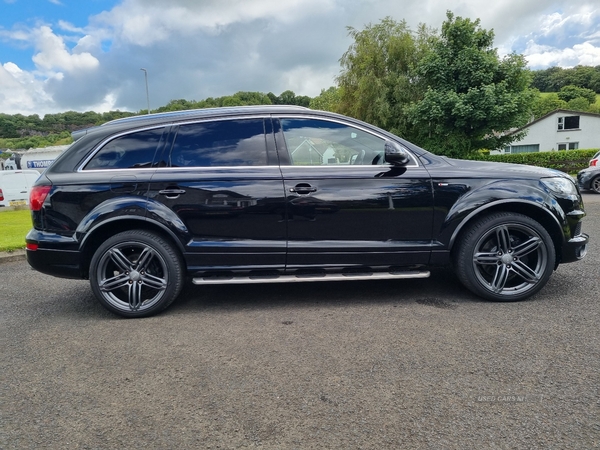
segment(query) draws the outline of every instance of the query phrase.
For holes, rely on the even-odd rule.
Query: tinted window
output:
[[[185,125],[180,126],[173,146],[169,163],[170,167],[195,167],[267,165],[267,158],[263,119],[253,119],[251,120],[236,120],[209,122]]]
[[[140,168],[151,167],[164,129],[158,129],[148,130],[121,136],[107,143],[89,162],[85,168],[87,170]]]
[[[577,129],[579,128],[579,124],[580,116],[568,116],[564,118],[564,128],[567,129]]]
[[[384,164],[384,140],[359,129],[335,122],[312,119],[283,119],[281,122],[290,158],[293,165],[345,165],[356,164],[361,165]]]

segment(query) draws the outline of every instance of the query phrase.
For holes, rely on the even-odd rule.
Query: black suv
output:
[[[37,271],[65,278],[89,278],[93,292],[106,308],[125,317],[148,316],[164,309],[177,297],[187,276],[196,284],[299,282],[303,281],[410,278],[429,277],[428,267],[452,264],[465,287],[487,299],[503,301],[521,300],[541,290],[558,264],[583,259],[589,237],[582,233],[581,220],[585,215],[582,199],[572,179],[561,172],[525,166],[455,160],[437,156],[374,126],[340,115],[297,107],[262,106],[185,111],[120,119],[79,133],[79,138],[42,174],[31,194],[33,228],[26,237],[28,262]]]

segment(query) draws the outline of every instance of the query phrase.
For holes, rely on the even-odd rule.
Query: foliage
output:
[[[522,164],[549,168],[559,170],[570,174],[574,174],[588,166],[589,161],[599,149],[583,149],[581,150],[555,151],[551,151],[511,154],[489,155],[477,154],[471,155],[470,159],[499,162]]]
[[[134,115],[129,112],[113,111],[102,113],[98,113],[90,111],[82,113],[73,111],[68,111],[63,113],[47,114],[41,119],[37,114],[26,116],[19,114],[12,115],[0,114],[0,138],[20,138],[30,136],[54,134],[59,134],[64,131],[68,132],[101,124],[108,121],[119,118]]]
[[[32,226],[30,209],[23,209],[21,210],[12,210],[0,211],[0,220],[2,224],[2,233],[0,233],[0,251],[10,251],[25,248],[25,236]]]
[[[252,92],[240,91],[232,95],[215,98],[211,97],[198,101],[191,101],[182,99],[172,100],[167,104],[151,112],[163,112],[207,108],[234,106],[263,105],[279,104],[280,105],[295,105],[308,107],[311,99],[306,96],[296,96],[293,91],[288,90],[276,97],[271,91],[267,94],[259,92]]]
[[[435,42],[432,49],[418,65],[418,74],[428,87],[423,100],[414,103],[410,110],[411,121],[414,126],[413,141],[437,153],[458,157],[463,157],[481,148],[499,148],[521,138],[520,134],[502,135],[502,131],[525,125],[528,121],[535,94],[529,89],[530,73],[526,68],[526,61],[522,55],[511,54],[500,60],[493,46],[494,33],[481,28],[479,19],[473,21],[467,18],[456,17],[448,10],[447,19],[443,24],[441,35]]]
[[[588,104],[588,106],[596,101],[596,94],[593,90],[579,87],[572,85],[566,85],[568,86],[563,86],[558,94],[559,98],[567,102],[578,98],[582,98],[586,100]]]
[[[311,109],[327,111],[334,112],[338,112],[340,107],[340,89],[334,86],[330,86],[327,90],[322,89],[319,95],[311,100],[309,106]]]
[[[533,72],[532,86],[538,89],[542,92],[558,92],[563,86],[573,85],[582,88],[590,89],[597,93],[600,93],[600,65],[595,67],[579,65],[573,68],[565,69],[558,67],[551,67],[547,69]]]
[[[590,104],[587,99],[586,99],[582,97],[578,97],[572,99],[567,102],[567,109],[572,110],[585,112],[589,110]]]
[[[286,90],[278,96],[275,96],[271,91],[267,95],[271,101],[272,104],[279,105],[294,105],[298,106],[309,107],[310,101],[311,103],[311,98],[307,96],[296,96],[294,92],[290,90]]]
[[[405,21],[397,22],[388,17],[377,24],[370,24],[362,31],[349,27],[349,34],[355,41],[340,59],[342,69],[337,79],[339,86],[339,96],[338,111],[342,113],[365,121],[397,134],[406,135],[409,123],[406,111],[407,105],[422,98],[423,88],[416,76],[416,66],[429,50],[431,31],[421,24],[416,34],[411,31]]]
[[[552,93],[545,95],[540,95],[539,91],[536,91],[536,95],[533,102],[532,107],[532,113],[535,119],[542,117],[549,113],[558,109],[567,109],[568,105],[566,101],[560,99],[557,93]]]
[[[57,134],[49,134],[44,136],[36,135],[19,138],[0,138],[0,148],[5,149],[13,149],[11,150],[22,149],[39,148],[51,146],[63,145],[67,145],[73,142],[71,135],[68,131],[64,131]]]

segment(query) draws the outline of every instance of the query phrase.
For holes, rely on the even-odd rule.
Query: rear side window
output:
[[[125,135],[112,140],[105,145],[88,163],[84,170],[121,169],[147,168],[152,166],[156,151],[160,143],[164,128],[147,130]]]
[[[267,165],[267,155],[263,119],[249,119],[247,120],[234,120],[220,121],[183,125],[179,127],[173,146],[168,165],[172,167],[204,167],[227,166],[246,166]]]

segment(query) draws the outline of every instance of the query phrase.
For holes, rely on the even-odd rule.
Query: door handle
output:
[[[168,198],[173,199],[179,197],[179,195],[184,194],[186,191],[182,189],[165,189],[159,191],[159,194],[164,195]]]
[[[289,189],[290,192],[296,193],[302,195],[312,193],[317,191],[317,188],[314,187],[309,184],[305,183],[301,183],[292,188]]]

